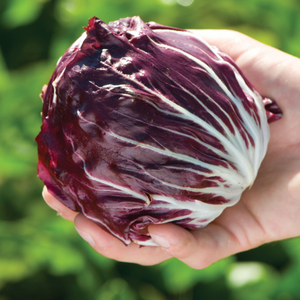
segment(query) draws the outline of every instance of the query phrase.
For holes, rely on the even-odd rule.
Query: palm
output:
[[[300,161],[299,153],[297,160],[295,147],[288,147],[285,149],[281,149],[272,153],[271,148],[262,165],[258,176],[253,187],[244,193],[240,202],[236,205],[228,209],[210,226],[208,226],[208,230],[212,230],[214,226],[219,227],[228,232],[237,240],[238,246],[234,249],[229,249],[233,252],[237,252],[249,249],[257,246],[263,243],[300,235],[299,229],[300,225],[299,216],[300,208],[297,202],[296,180],[296,175],[300,168],[300,164],[295,162]],[[300,183],[298,177],[298,187]]]
[[[300,91],[297,82],[300,75],[296,68],[300,66],[300,61],[285,54],[279,54],[275,51],[274,55],[287,57],[275,57],[269,56],[264,59],[260,52],[268,51],[268,49],[257,50],[255,41],[248,41],[253,44],[254,51],[243,51],[236,47],[229,49],[230,43],[222,44],[222,37],[218,36],[209,37],[209,32],[203,32],[208,39],[214,39],[221,49],[231,55],[246,75],[254,84],[262,94],[276,100],[279,104],[283,111],[283,119],[270,125],[271,137],[267,154],[262,164],[254,185],[244,193],[239,203],[233,207],[226,209],[222,215],[204,230],[220,245],[225,239],[229,245],[224,246],[224,251],[209,259],[208,263],[234,253],[253,248],[264,243],[300,235],[300,222],[299,218],[300,208],[299,204],[300,186],[300,101],[298,100]],[[275,59],[282,60],[282,64],[274,65]],[[203,234],[199,230],[195,235],[203,238]]]
[[[300,169],[300,133],[297,141],[293,137],[294,133],[289,124],[293,122],[294,126],[298,126],[300,132],[300,124],[299,119],[287,120],[285,118],[271,127],[272,140],[266,157],[262,165],[256,181],[252,188],[245,192],[240,202],[236,207],[229,209],[218,219],[216,223],[221,224],[234,232],[238,236],[247,235],[247,240],[250,244],[249,247],[255,246],[262,241],[266,242],[272,240],[285,238],[299,235],[299,228],[300,223],[299,218],[300,208],[298,204],[299,200],[296,189],[298,179],[298,191],[300,182],[298,176]],[[237,221],[242,223],[240,228],[236,226],[233,214],[239,216]]]

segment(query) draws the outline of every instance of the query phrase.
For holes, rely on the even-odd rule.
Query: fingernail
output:
[[[75,228],[81,237],[92,246],[96,245],[95,244],[95,242],[91,235],[83,231],[79,230]]]
[[[57,212],[57,216],[58,216],[62,217],[62,213],[59,211],[55,209]]]
[[[62,216],[62,214],[58,209],[53,206],[52,205],[52,201],[49,200],[49,198],[47,202],[44,195],[45,188],[45,186],[42,193],[42,196],[44,200],[49,207],[57,212],[57,216]]]
[[[155,235],[151,235],[151,236],[155,243],[156,243],[160,246],[164,248],[168,248],[170,245],[169,241],[163,237],[161,236]]]

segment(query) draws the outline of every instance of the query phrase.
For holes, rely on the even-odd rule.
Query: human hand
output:
[[[205,228],[191,231],[186,230],[179,226],[173,224],[153,225],[149,226],[149,232],[152,238],[163,247],[140,247],[133,243],[126,247],[122,242],[101,229],[97,225],[80,214],[74,212],[67,208],[52,196],[44,189],[43,195],[49,205],[59,211],[62,217],[75,222],[75,227],[83,238],[87,240],[96,251],[107,257],[122,261],[138,263],[144,265],[152,265],[173,257],[177,258],[193,268],[204,268],[217,261],[232,254],[247,250],[269,242],[299,236],[300,232],[300,103],[299,96],[300,60],[256,41],[237,32],[204,30],[194,32],[211,44],[216,46],[232,58],[250,81],[262,95],[276,101],[283,112],[282,119],[270,124],[271,137],[267,154],[262,164],[256,180],[253,186],[243,193],[241,200],[235,206],[228,208],[214,221]]]

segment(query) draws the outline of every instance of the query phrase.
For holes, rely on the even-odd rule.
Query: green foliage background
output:
[[[81,33],[89,18],[95,15],[107,22],[123,17],[138,15],[145,21],[151,21],[182,28],[228,28],[243,32],[259,40],[296,56],[300,57],[300,2],[296,0],[177,0],[71,0],[1,0],[0,5],[0,300],[37,299],[136,300],[196,299],[281,300],[300,299],[300,242],[299,238],[271,244],[225,259],[204,270],[192,270],[176,260],[171,260],[157,266],[149,267],[116,262],[103,257],[93,251],[75,232],[73,224],[58,217],[43,201],[41,196],[42,184],[36,176],[37,153],[34,140],[41,124],[40,112],[42,104],[39,96],[42,86],[47,83],[58,59],[68,47]]]

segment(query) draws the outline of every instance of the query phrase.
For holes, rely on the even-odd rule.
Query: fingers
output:
[[[179,226],[169,223],[168,224],[158,225],[151,225],[148,229],[150,234],[152,238],[157,244],[161,246],[163,250],[171,256],[177,258],[182,261],[186,264],[193,268],[202,268],[206,266],[203,260],[205,253],[203,256],[203,250],[199,242],[195,237],[192,232],[186,230]]]
[[[257,41],[243,34],[234,31],[226,30],[193,30],[193,32],[211,44],[216,46],[223,52],[229,55],[237,64],[249,80],[263,96],[276,100],[280,107],[285,110],[294,106],[300,106],[297,96],[298,83],[300,74],[300,60],[292,56]],[[287,112],[293,113],[294,109]]]
[[[201,38],[202,38],[207,42],[212,45],[216,46],[218,48],[223,52],[227,54],[235,61],[237,61],[239,57],[250,49],[256,48],[262,46],[263,44],[241,33],[235,31],[229,30],[190,30]]]
[[[42,194],[45,201],[48,205],[48,206],[57,211],[58,215],[59,215],[65,219],[73,222],[78,212],[74,212],[74,211],[68,208],[64,205],[48,192],[46,186],[44,186]]]
[[[157,247],[150,246],[142,247],[136,244],[132,243],[127,246],[120,240],[102,229],[93,222],[82,215],[67,208],[56,199],[44,187],[43,195],[46,202],[50,207],[58,211],[62,217],[75,223],[75,228],[79,234],[95,251],[104,256],[118,261],[135,263],[143,265],[153,265],[174,257],[180,260],[189,266],[196,269],[202,269],[223,258],[246,249],[241,245],[233,233],[229,230],[215,222],[202,229],[189,231],[179,226],[170,223],[161,225],[153,225],[148,228],[150,234],[153,239],[159,246]]]
[[[202,269],[207,267],[215,262],[239,252],[245,251],[271,241],[273,237],[262,225],[261,221],[255,216],[244,202],[241,200],[237,204],[229,208],[225,209],[223,213],[214,221],[204,228],[195,230],[188,231],[181,227],[171,223],[160,225],[153,225],[148,228],[150,234],[154,241],[162,247],[170,256],[175,257],[191,267],[197,269]]]
[[[170,223],[161,225],[153,225],[148,228],[149,232],[153,239],[159,246],[155,247],[150,246],[142,247],[133,243],[127,246],[117,238],[102,229],[93,222],[85,217],[81,214],[71,210],[65,206],[49,193],[45,187],[43,191],[43,196],[47,204],[52,208],[59,212],[62,217],[75,223],[75,228],[83,239],[88,242],[93,249],[100,254],[106,257],[120,261],[136,263],[143,265],[154,265],[173,257],[177,258],[189,266],[196,269],[202,269],[223,258],[242,250],[241,246],[238,241],[232,233],[223,227],[214,222],[203,229],[193,231],[189,231],[179,226]]]
[[[202,269],[221,259],[234,253],[234,249],[236,249],[235,240],[232,235],[221,227],[211,224],[206,228],[193,231],[188,231],[180,227],[173,224],[165,224],[163,225],[149,226],[149,232],[152,237],[170,256],[175,257],[191,267],[197,269]]]
[[[159,247],[148,246],[146,247],[140,247],[139,245],[132,243],[127,246],[120,240],[103,230],[93,222],[85,217],[81,214],[78,214],[75,219],[75,227],[76,229],[83,239],[87,241],[93,249],[102,255],[106,257],[125,262],[130,262],[137,263],[143,265],[152,265],[157,264],[165,260],[170,258],[170,255],[168,254]]]
[[[75,223],[75,228],[83,239],[88,242],[93,249],[102,255],[120,261],[137,263],[143,265],[152,265],[157,264],[171,257],[159,247],[140,247],[139,245],[132,243],[127,246],[121,241],[115,237],[103,230],[93,222],[82,215],[69,209],[48,192],[46,187],[44,187],[42,194],[46,203],[53,209],[57,211],[60,216]]]

